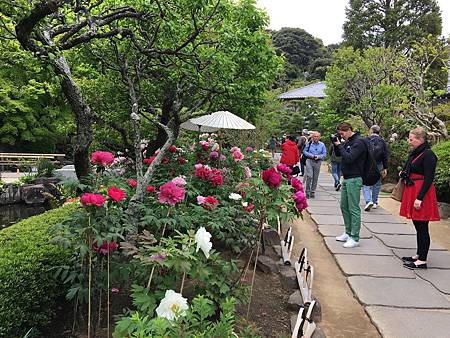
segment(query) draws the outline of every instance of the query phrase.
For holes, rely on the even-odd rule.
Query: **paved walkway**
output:
[[[310,199],[308,210],[324,240],[326,246],[335,258],[338,265],[343,272],[355,296],[364,307],[367,313],[379,330],[383,337],[394,338],[450,338],[450,253],[432,242],[428,259],[428,271],[414,271],[403,268],[400,257],[414,254],[416,246],[415,230],[411,225],[393,216],[388,212],[381,208],[367,212],[362,211],[362,221],[360,246],[352,249],[343,248],[342,243],[335,241],[334,237],[343,233],[344,229],[342,216],[339,206],[340,193],[334,190],[332,176],[322,171],[315,199]],[[361,207],[365,203],[361,198]]]

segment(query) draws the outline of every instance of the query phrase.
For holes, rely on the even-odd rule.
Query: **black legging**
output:
[[[423,221],[413,220],[413,223],[415,227],[417,234],[417,254],[419,257],[418,259],[422,261],[426,261],[427,259],[427,255],[429,250],[430,244],[429,228],[428,227],[429,221]]]

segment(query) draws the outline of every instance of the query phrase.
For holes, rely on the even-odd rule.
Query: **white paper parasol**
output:
[[[191,119],[191,122],[197,125],[221,129],[235,129],[242,130],[255,129],[255,126],[251,124],[245,120],[227,111],[219,111],[214,113],[196,118]]]
[[[200,126],[202,125],[195,124],[189,119],[181,124],[180,127],[184,129],[193,131],[202,132],[208,132],[206,133],[214,132],[218,130],[218,128],[209,127],[205,126]]]

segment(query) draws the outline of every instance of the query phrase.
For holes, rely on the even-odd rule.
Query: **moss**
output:
[[[64,288],[58,285],[58,281],[53,278],[53,268],[62,264],[67,260],[68,255],[62,248],[49,242],[50,238],[48,231],[49,226],[59,223],[71,213],[75,206],[67,205],[21,221],[14,225],[0,231],[0,337],[21,337],[30,329],[38,330],[48,324],[53,319],[56,299],[62,295]]]

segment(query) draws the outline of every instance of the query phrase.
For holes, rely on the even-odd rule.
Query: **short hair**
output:
[[[379,134],[381,129],[380,126],[376,125],[374,125],[369,129],[373,132],[371,133],[378,134]]]
[[[287,138],[292,141],[295,142],[296,142],[297,139],[296,136],[293,135],[289,135]]]
[[[424,141],[428,140],[427,139],[427,133],[425,129],[421,127],[419,127],[412,129],[410,132],[410,134],[412,134],[418,139],[422,139]]]
[[[353,127],[348,123],[346,122],[342,122],[337,125],[336,129],[340,131],[353,131]]]

